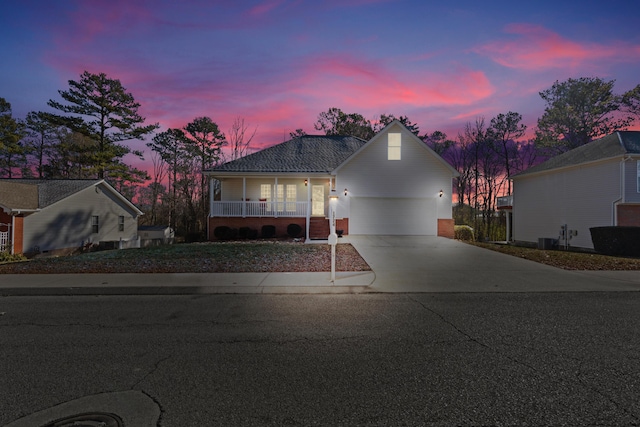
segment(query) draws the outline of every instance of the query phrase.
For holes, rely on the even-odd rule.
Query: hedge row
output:
[[[238,229],[225,226],[219,226],[214,229],[214,236],[219,240],[248,239],[254,239],[258,238],[258,230],[252,229],[249,227],[242,227]],[[260,232],[260,237],[265,238],[272,238],[276,236],[276,227],[272,225],[263,225]],[[302,226],[293,223],[288,225],[287,229],[287,233],[291,238],[299,237],[302,231]]]

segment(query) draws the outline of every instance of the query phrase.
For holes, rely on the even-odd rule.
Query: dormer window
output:
[[[401,160],[401,133],[388,133],[388,160]]]

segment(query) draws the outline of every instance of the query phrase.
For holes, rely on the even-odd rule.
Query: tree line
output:
[[[159,124],[145,124],[145,118],[138,113],[140,105],[118,80],[107,77],[104,73],[94,74],[85,71],[77,81],[69,80],[69,89],[58,91],[61,100],[51,100],[46,104],[58,113],[36,111],[28,113],[24,120],[13,118],[10,103],[0,97],[0,177],[9,178],[16,177],[49,179],[104,178],[147,213],[140,220],[140,224],[171,225],[178,235],[190,240],[204,239],[206,230],[209,201],[208,183],[203,171],[223,162],[245,156],[258,128],[253,129],[237,116],[226,135],[210,117],[197,117],[182,127],[158,132]],[[640,85],[622,94],[613,93],[614,80],[608,81],[595,77],[558,81],[539,94],[547,106],[538,121],[534,138],[522,140],[527,130],[519,113],[511,111],[499,114],[489,120],[479,117],[469,123],[453,138],[438,130],[421,134],[420,128],[407,117],[384,113],[370,121],[359,113],[346,113],[335,107],[319,114],[313,130],[329,135],[349,135],[368,140],[396,118],[426,144],[460,172],[453,189],[457,202],[454,208],[455,223],[471,225],[480,239],[504,239],[504,228],[495,206],[496,196],[512,193],[508,177],[553,156],[615,131],[629,128],[640,116]],[[143,153],[128,147],[127,141],[148,138],[152,168],[149,173],[126,164],[124,158],[129,155],[144,161]],[[300,128],[289,134],[292,139],[307,134]]]

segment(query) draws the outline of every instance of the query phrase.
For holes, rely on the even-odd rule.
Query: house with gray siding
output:
[[[640,131],[619,131],[567,152],[511,177],[513,184],[512,206],[513,218],[513,240],[523,242],[538,242],[539,238],[556,239],[557,245],[593,249],[590,232],[590,227],[607,226],[640,226]]]
[[[330,202],[334,204],[336,228],[345,234],[384,235],[437,235],[453,238],[452,200],[452,179],[459,175],[456,170],[398,121],[394,121],[368,141],[350,136],[301,136],[206,171],[210,179],[211,200],[209,222],[209,239],[214,240],[213,231],[220,226],[236,228],[246,227],[259,231],[263,225],[274,225],[277,235],[285,235],[288,225],[294,223],[299,225],[308,239],[326,239],[329,233]],[[216,180],[219,182],[219,197],[215,197]]]
[[[5,249],[15,253],[35,254],[40,253],[65,253],[90,245],[109,242],[116,247],[135,246],[137,241],[138,217],[143,214],[136,206],[104,180],[74,180],[0,179],[0,233],[7,233],[9,243]]]

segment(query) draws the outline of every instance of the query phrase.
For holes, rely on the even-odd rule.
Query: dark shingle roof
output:
[[[11,182],[14,180],[0,180],[0,205],[13,210],[33,210],[38,209],[38,193],[37,186],[16,182]]]
[[[628,154],[640,154],[640,131],[619,131],[606,136],[552,158],[538,165],[532,167],[518,174],[514,175],[514,178],[534,173],[587,163],[594,161],[621,156]]]
[[[316,136],[306,135],[285,142],[221,165],[209,170],[215,175],[215,172],[253,172],[276,173],[327,173],[332,171],[340,165],[367,142],[357,137],[347,136]]]
[[[30,206],[34,204],[34,189],[37,191],[37,206],[33,207],[42,209],[90,186],[103,181],[94,179],[89,180],[75,179],[46,180],[36,179],[0,179],[0,188],[12,188],[16,189],[19,187],[25,189],[29,188],[31,189],[17,194],[13,194],[11,198],[12,208],[26,209]]]

